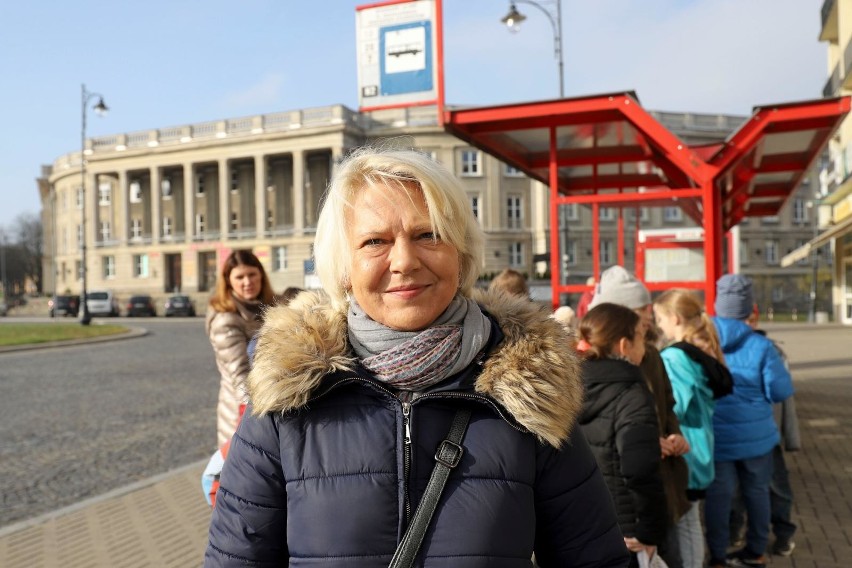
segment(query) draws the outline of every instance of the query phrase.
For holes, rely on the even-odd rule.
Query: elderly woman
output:
[[[584,437],[574,426],[583,399],[578,367],[561,326],[529,301],[501,295],[473,297],[473,287],[482,264],[483,238],[460,183],[443,167],[416,151],[360,150],[340,165],[331,184],[318,223],[315,248],[317,270],[327,294],[303,293],[287,306],[268,311],[249,378],[251,404],[232,442],[211,524],[204,566],[388,566],[400,545],[393,566],[416,565],[452,567],[529,567],[534,553],[539,566],[626,566],[627,553],[608,491]],[[438,498],[432,484],[441,471],[447,483]],[[428,518],[428,503],[437,503],[430,523]]]

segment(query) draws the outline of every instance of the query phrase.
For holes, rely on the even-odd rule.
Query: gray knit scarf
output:
[[[473,300],[457,295],[442,314],[427,329],[420,331],[406,332],[393,330],[371,319],[352,297],[347,316],[350,343],[364,366],[375,374],[376,378],[397,389],[417,391],[425,389],[460,371],[470,364],[490,338],[490,322]]]

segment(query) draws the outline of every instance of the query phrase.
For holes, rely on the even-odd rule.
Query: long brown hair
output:
[[[626,307],[610,303],[602,303],[591,309],[581,320],[579,326],[579,333],[581,340],[588,346],[581,352],[586,359],[602,359],[611,355],[618,342],[623,338],[634,341],[640,318],[634,311]]]
[[[265,305],[271,305],[275,297],[267,274],[260,260],[249,249],[239,249],[232,251],[223,263],[217,282],[216,289],[208,304],[215,310],[221,312],[233,312],[237,310],[233,297],[233,289],[230,282],[230,274],[235,267],[242,266],[249,266],[259,269],[261,276],[261,289],[257,299]]]
[[[675,315],[683,322],[684,332],[684,341],[696,346],[709,355],[724,363],[724,358],[716,329],[712,321],[706,313],[700,301],[694,293],[686,289],[675,288],[662,293],[653,303],[669,315]]]

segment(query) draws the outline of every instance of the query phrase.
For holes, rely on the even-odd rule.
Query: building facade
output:
[[[160,300],[177,291],[193,296],[201,306],[215,286],[218,267],[232,249],[251,248],[264,263],[275,290],[318,285],[312,271],[312,244],[322,195],[337,163],[354,147],[370,144],[417,148],[448,167],[464,182],[472,208],[486,235],[486,256],[480,274],[486,279],[508,266],[537,279],[549,279],[548,188],[443,131],[433,106],[359,113],[340,105],[100,137],[86,141],[87,178],[83,195],[79,152],[60,156],[39,178],[45,238],[44,272],[46,293],[80,293],[83,238],[87,244],[87,289],[111,289],[121,300],[143,292]],[[759,305],[779,311],[806,311],[810,264],[800,264],[792,271],[779,268],[780,256],[813,237],[813,216],[805,203],[811,180],[806,182],[777,218],[744,221],[739,232],[740,270],[756,278]],[[569,283],[583,283],[593,272],[592,207],[562,206],[559,214],[563,274]],[[721,142],[747,118],[736,116],[651,112],[654,117],[689,145]],[[617,209],[599,208],[601,270],[620,261],[635,269],[636,240],[627,238],[624,251],[617,251]],[[665,208],[627,208],[623,210],[626,227],[678,229],[695,226],[675,203]]]
[[[832,310],[836,320],[852,325],[852,117],[847,116],[830,143],[828,156],[821,167],[819,182],[819,194],[821,198],[819,210],[819,223],[820,235],[813,240],[814,245],[828,244],[830,248],[828,256],[832,264]],[[828,78],[823,91],[825,98],[852,94],[852,0],[824,0],[821,10],[822,25],[819,40],[827,43],[827,60]]]

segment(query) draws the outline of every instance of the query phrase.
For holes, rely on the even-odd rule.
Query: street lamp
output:
[[[85,84],[82,84],[82,118],[81,141],[81,191],[82,195],[81,224],[82,237],[81,242],[81,277],[82,281],[81,292],[82,312],[81,325],[89,325],[91,321],[91,315],[88,308],[87,297],[87,239],[86,224],[87,214],[86,207],[87,203],[86,190],[86,139],[87,107],[92,98],[98,97],[98,102],[92,107],[98,115],[104,115],[108,110],[102,95],[87,91]]]
[[[546,15],[550,22],[552,27],[554,39],[554,54],[557,61],[559,81],[559,90],[560,98],[564,98],[564,77],[563,64],[562,33],[561,0],[551,0],[547,2],[538,2],[531,0],[514,0],[510,2],[510,9],[507,15],[502,18],[501,22],[507,26],[510,31],[517,32],[520,30],[520,25],[527,17],[517,10],[516,3],[531,5],[542,11]]]

